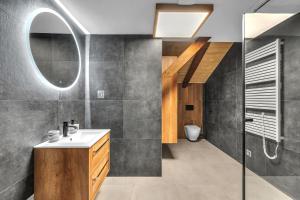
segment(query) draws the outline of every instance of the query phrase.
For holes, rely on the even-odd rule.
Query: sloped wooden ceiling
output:
[[[199,65],[192,78],[189,83],[206,83],[206,82],[220,63],[231,47],[233,43],[223,42],[214,42],[216,43],[211,43]]]
[[[177,57],[183,53],[186,49],[186,48],[190,46],[194,41],[190,40],[191,41],[163,41],[162,54],[164,56],[175,56]]]
[[[230,49],[233,43],[231,42],[211,42],[203,58],[193,76],[190,81],[190,83],[205,83],[220,63],[226,54]],[[181,55],[181,53],[193,42],[191,41],[187,42],[163,42],[163,56],[171,56],[175,58]],[[177,82],[182,83],[191,64],[194,57],[194,55],[179,71],[177,74]],[[169,62],[169,65],[164,65],[167,66],[172,65]],[[164,73],[166,69],[163,69]],[[173,59],[173,61],[175,60],[177,59]]]
[[[208,37],[203,37],[199,38],[188,46],[178,57],[178,59],[173,63],[164,71],[163,76],[173,76],[177,74],[184,66],[185,65],[192,59],[203,46],[205,46],[205,45],[210,38]]]

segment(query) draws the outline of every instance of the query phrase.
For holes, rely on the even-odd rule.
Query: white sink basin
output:
[[[33,147],[36,148],[89,148],[99,140],[106,134],[111,130],[109,129],[80,129],[77,133],[69,135],[68,137],[61,137],[59,141],[52,143],[48,142],[48,141],[35,146]]]

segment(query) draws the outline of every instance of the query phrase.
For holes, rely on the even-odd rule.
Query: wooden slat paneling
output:
[[[184,127],[184,125],[189,124],[194,124],[200,126],[198,127],[202,127],[203,121],[203,84],[189,84],[187,88],[182,88],[182,84],[178,84],[178,134],[178,138],[185,138]],[[194,105],[194,110],[192,111],[186,111],[185,109],[185,105]]]

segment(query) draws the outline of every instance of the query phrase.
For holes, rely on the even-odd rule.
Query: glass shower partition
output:
[[[300,84],[300,13],[246,13],[244,17],[243,65],[244,87],[244,167],[244,198],[247,200],[273,200],[300,199]]]

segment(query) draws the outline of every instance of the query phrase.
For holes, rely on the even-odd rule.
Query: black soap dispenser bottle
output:
[[[67,137],[68,135],[68,129],[69,125],[68,122],[63,122],[63,137]]]

